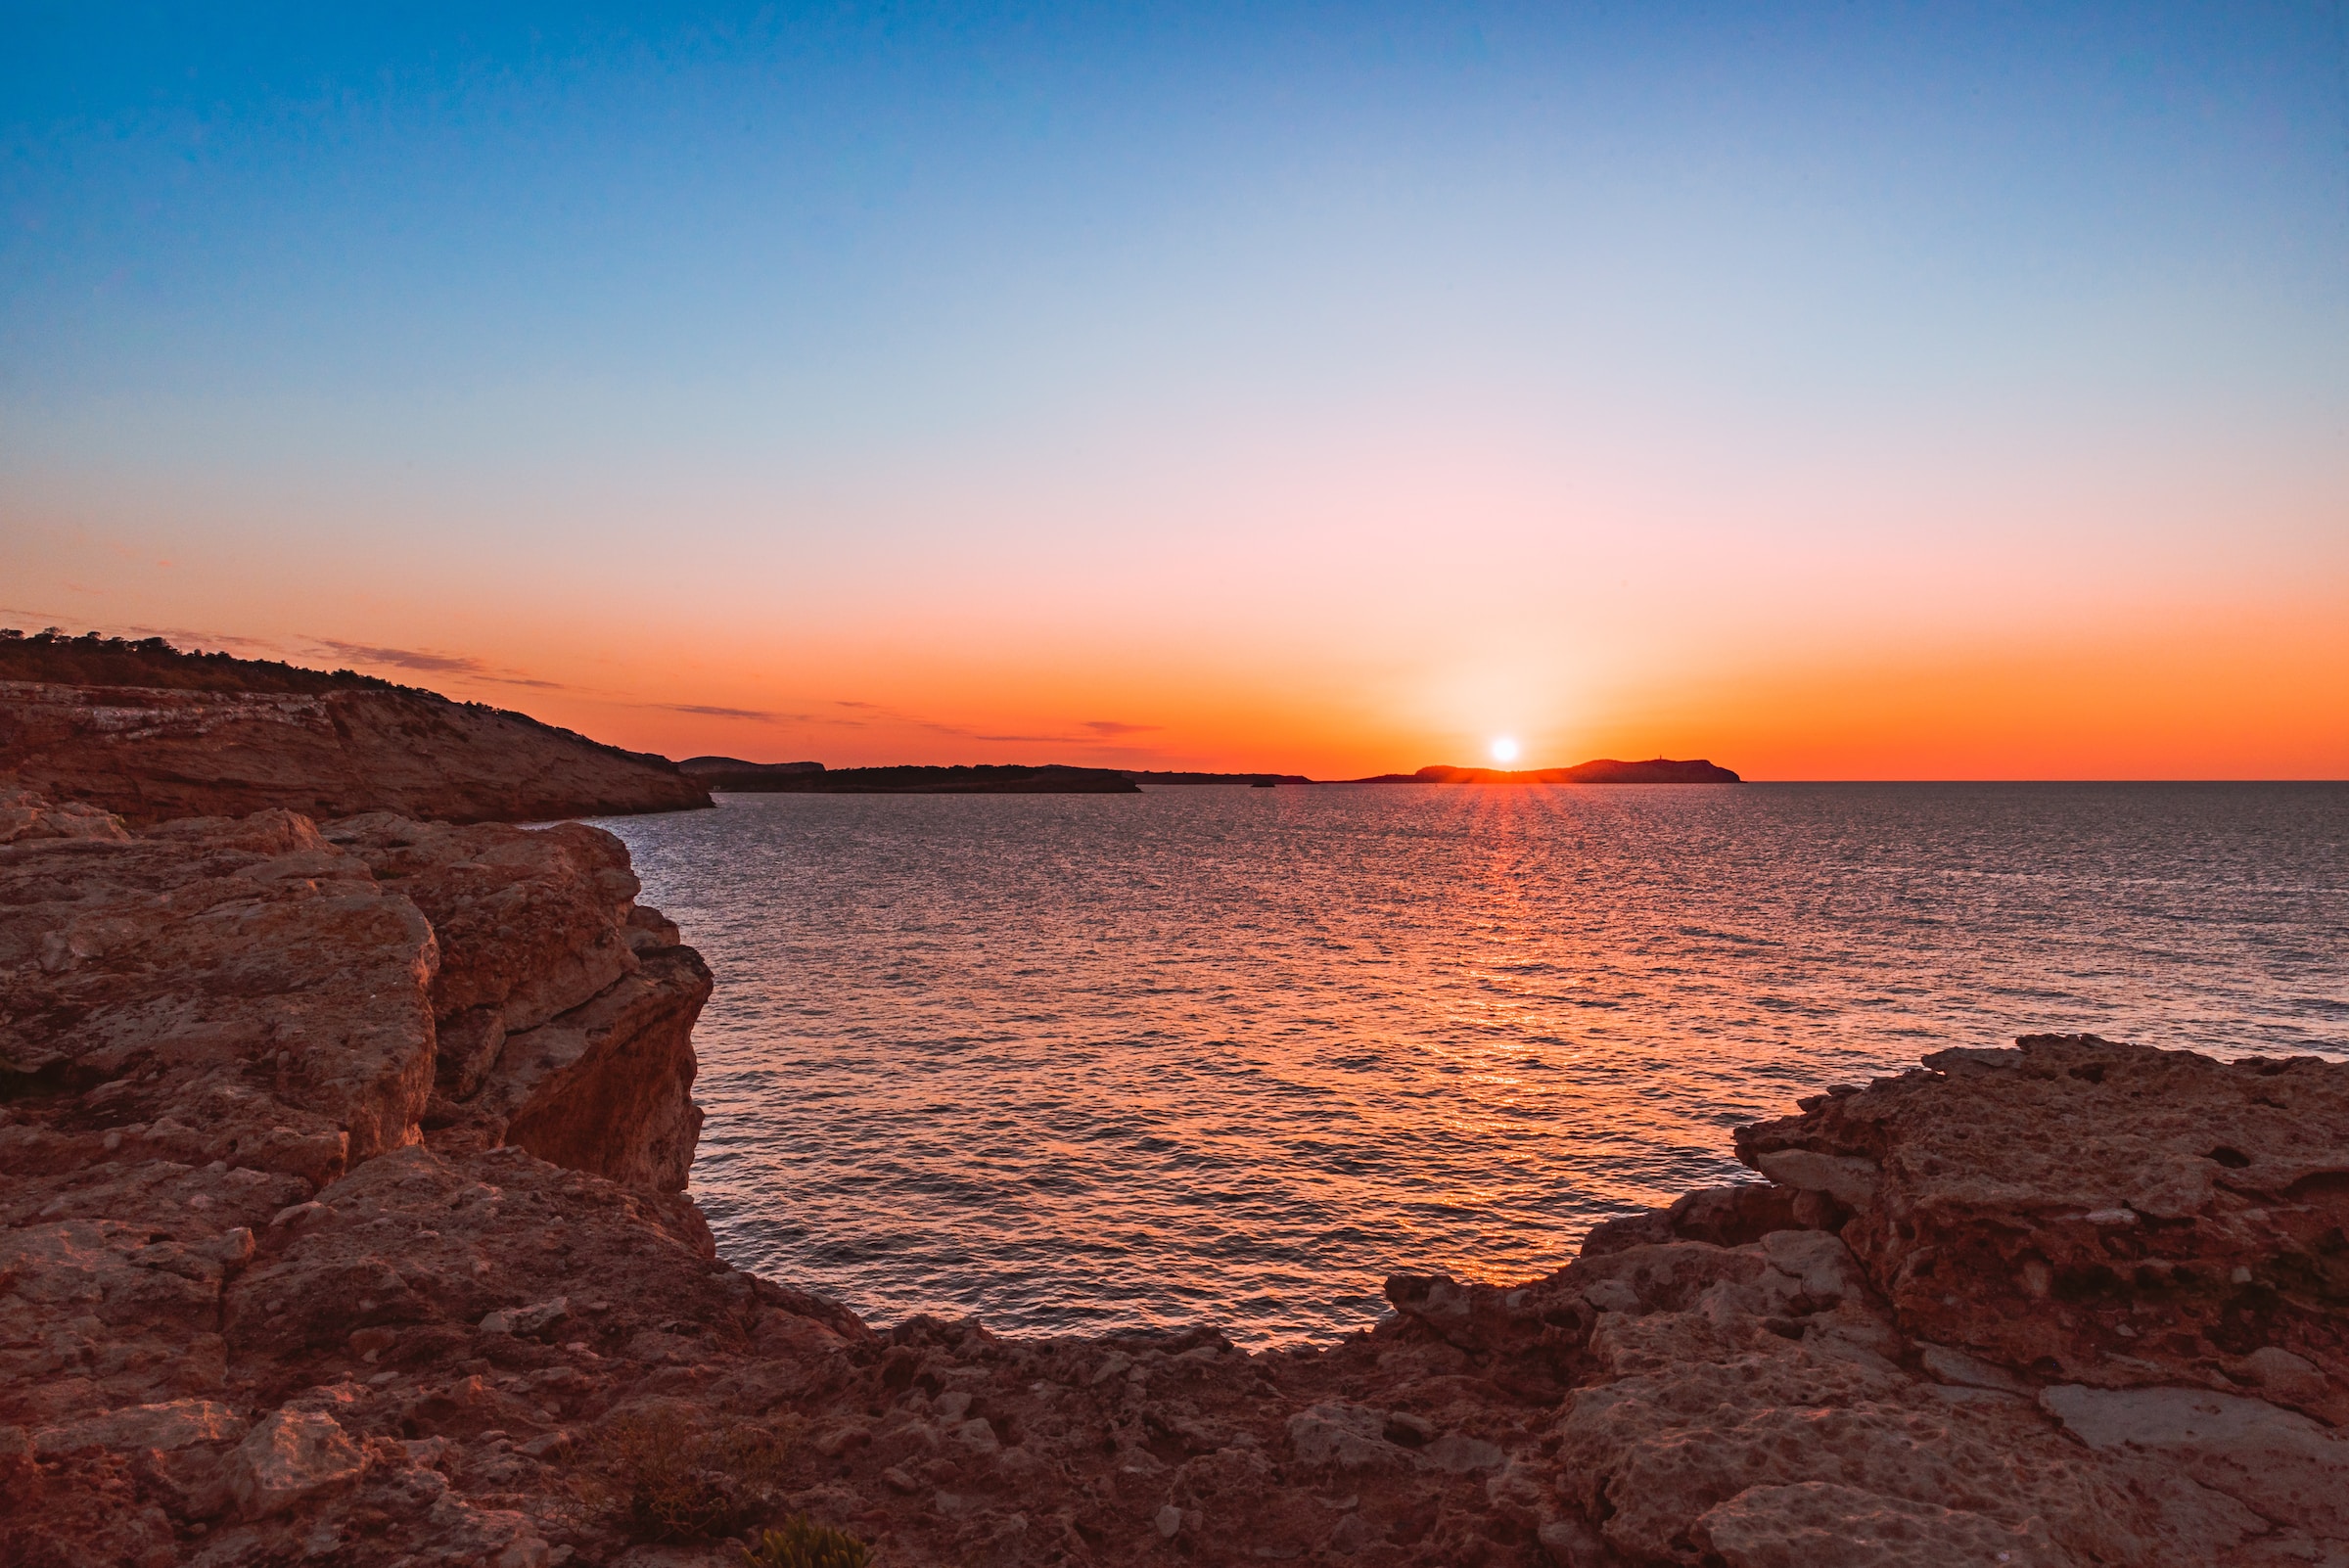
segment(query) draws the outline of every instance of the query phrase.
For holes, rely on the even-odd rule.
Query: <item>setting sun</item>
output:
[[[1519,757],[1519,744],[1511,737],[1504,736],[1495,739],[1490,747],[1493,758],[1499,762],[1506,763],[1514,761]]]

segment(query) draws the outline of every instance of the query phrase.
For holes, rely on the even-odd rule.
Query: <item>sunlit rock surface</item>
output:
[[[707,789],[663,759],[624,752],[516,714],[404,689],[356,687],[305,691],[171,689],[161,686],[94,686],[0,678],[0,770],[50,796],[86,802],[141,823],[201,814],[240,815],[270,807],[289,807],[320,819],[379,809],[456,821],[545,819],[676,809],[711,805]]]
[[[594,830],[428,826],[378,813],[320,825],[284,810],[131,831],[108,814],[0,799],[0,1563],[712,1564],[741,1560],[718,1537],[800,1512],[875,1544],[883,1564],[1230,1563],[1683,1565],[1806,1568],[1929,1563],[2278,1566],[2349,1562],[2342,1344],[2349,1068],[2310,1061],[2224,1063],[2072,1038],[1959,1053],[1740,1133],[1739,1150],[1767,1178],[1601,1225],[1567,1269],[1513,1284],[1396,1275],[1392,1315],[1331,1350],[1242,1355],[1216,1333],[1006,1341],[976,1323],[917,1319],[875,1333],[844,1308],[727,1268],[681,1186],[696,1135],[689,1033],[711,980],[669,923],[642,907],[619,846]]]

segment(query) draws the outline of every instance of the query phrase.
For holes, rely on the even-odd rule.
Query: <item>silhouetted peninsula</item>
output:
[[[1518,771],[1439,765],[1424,767],[1411,774],[1387,774],[1352,782],[1366,783],[1519,784],[1600,783],[1740,783],[1739,774],[1704,760],[1678,761],[1659,758],[1640,761],[1595,760],[1569,767]]]
[[[701,778],[736,774],[781,774],[822,772],[825,766],[821,762],[809,761],[762,763],[723,756],[700,756],[680,761],[677,765],[681,771]]]
[[[1157,787],[1181,786],[1249,786],[1303,785],[1315,782],[1303,775],[1263,772],[1228,773],[1170,770],[1123,770],[1124,776],[1141,785]]]
[[[1114,770],[1052,764],[902,765],[831,769],[814,762],[761,764],[721,758],[690,758],[680,768],[715,791],[754,793],[1032,794],[1139,794],[1131,779]]]

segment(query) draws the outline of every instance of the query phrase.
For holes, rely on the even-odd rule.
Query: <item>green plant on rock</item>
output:
[[[745,1561],[752,1568],[866,1568],[871,1560],[870,1546],[844,1532],[814,1523],[797,1514],[786,1520],[781,1528],[762,1531],[745,1549]]]
[[[780,1482],[789,1449],[786,1435],[770,1427],[740,1422],[708,1428],[678,1412],[669,1410],[625,1415],[608,1424],[598,1438],[595,1456],[609,1480],[602,1489],[608,1505],[630,1534],[645,1540],[670,1542],[740,1534],[766,1511],[770,1495]]]

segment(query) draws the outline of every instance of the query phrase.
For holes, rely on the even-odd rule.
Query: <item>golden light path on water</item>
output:
[[[1246,1344],[1329,1337],[1376,1317],[1384,1274],[1404,1268],[1518,1279],[1560,1266],[1594,1220],[1743,1175],[1728,1153],[1734,1125],[1789,1111],[1798,1094],[1912,1065],[1928,1050],[2070,1029],[2220,1052],[2349,1052],[2349,789],[2338,786],[1202,787],[1121,797],[725,797],[719,810],[605,822],[629,842],[647,892],[710,957],[719,984],[697,1037],[708,1120],[693,1184],[732,1261],[839,1297],[880,1322],[927,1310],[1027,1333],[1214,1320]]]

